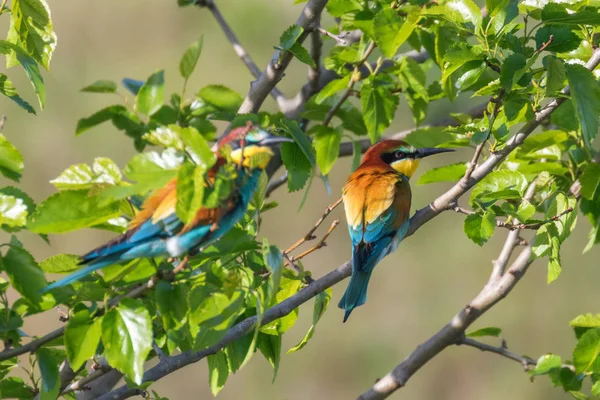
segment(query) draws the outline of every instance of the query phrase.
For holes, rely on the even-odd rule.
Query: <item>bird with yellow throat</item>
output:
[[[431,155],[454,150],[437,148],[416,148],[403,141],[395,140],[385,140],[368,149],[359,168],[350,175],[343,189],[343,199],[349,231],[352,242],[352,273],[349,284],[338,306],[345,311],[344,322],[348,319],[353,309],[365,303],[367,298],[367,287],[374,268],[382,259],[395,250],[408,232],[411,203],[411,190],[409,181],[419,164],[420,159]]]

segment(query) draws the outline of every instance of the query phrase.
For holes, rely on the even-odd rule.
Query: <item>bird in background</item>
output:
[[[395,250],[409,230],[409,216],[411,204],[411,190],[409,181],[419,164],[420,159],[438,153],[454,151],[450,149],[428,148],[416,148],[403,141],[395,140],[385,140],[368,149],[359,168],[350,175],[343,189],[343,199],[349,231],[352,242],[352,273],[349,284],[337,307],[345,310],[344,323],[348,319],[353,309],[365,303],[367,298],[367,289],[370,277],[377,264],[386,256]]]
[[[242,218],[257,187],[260,176],[273,155],[270,146],[283,142],[292,142],[289,138],[275,136],[266,131],[250,125],[234,129],[212,148],[217,155],[217,162],[207,173],[207,179],[214,181],[216,173],[227,161],[220,153],[228,145],[231,149],[230,160],[239,167],[234,189],[229,197],[217,208],[201,208],[191,223],[185,224],[176,216],[176,178],[147,198],[124,234],[80,257],[80,263],[83,267],[66,277],[45,287],[42,292],[70,284],[104,267],[138,258],[164,256],[171,257],[178,257],[194,249],[203,249],[224,235]]]

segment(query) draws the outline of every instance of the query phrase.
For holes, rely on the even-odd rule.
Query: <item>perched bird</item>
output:
[[[235,180],[235,186],[228,198],[217,208],[201,208],[192,222],[186,225],[176,216],[177,182],[176,178],[147,198],[124,234],[89,252],[81,257],[80,262],[84,267],[64,278],[47,286],[42,292],[67,285],[78,280],[103,267],[138,258],[162,256],[177,257],[193,249],[204,248],[225,234],[242,218],[257,187],[261,173],[267,165],[273,155],[270,145],[292,140],[287,138],[274,136],[266,131],[248,125],[233,130],[212,148],[217,155],[226,145],[231,147],[230,159],[235,165],[240,167]],[[216,163],[207,174],[207,179],[214,181],[216,173],[228,161],[219,154]]]
[[[414,148],[405,142],[397,140],[385,140],[368,149],[359,168],[351,174],[343,190],[343,198],[348,226],[353,248],[352,259],[352,275],[348,286],[338,305],[341,309],[345,309],[344,322],[347,320],[353,309],[365,303],[367,296],[367,287],[374,268],[382,259],[396,249],[407,233],[409,226],[409,215],[411,204],[411,191],[409,180],[418,166],[421,158],[435,154],[454,150],[431,148]]]

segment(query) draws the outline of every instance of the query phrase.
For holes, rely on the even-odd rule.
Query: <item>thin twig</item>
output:
[[[327,126],[331,121],[336,112],[340,109],[343,104],[353,91],[354,86],[358,80],[360,75],[360,69],[366,61],[375,48],[376,46],[375,42],[371,41],[368,47],[365,51],[361,60],[356,64],[347,88],[342,95],[334,105],[328,112],[323,122],[323,126]]]
[[[471,161],[465,174],[463,178],[464,180],[468,180],[476,167],[480,156],[484,148],[492,133],[493,129],[493,125],[495,121],[497,116],[505,93],[504,89],[501,89],[497,97],[489,100],[494,103],[494,108],[491,115],[489,119],[489,128],[486,136],[484,140],[477,146]]]
[[[525,370],[528,370],[530,366],[534,366],[537,365],[537,361],[529,357],[520,355],[507,350],[506,346],[499,346],[499,347],[486,344],[472,339],[467,337],[463,337],[462,339],[455,344],[460,345],[464,345],[476,348],[482,351],[494,353],[515,361],[519,362],[523,366]]]
[[[321,249],[321,248],[326,246],[326,240],[336,227],[339,225],[340,221],[335,219],[328,230],[318,242],[314,246],[310,248],[298,255],[294,256],[289,259],[289,263],[294,263],[299,260],[303,258],[317,250]],[[287,264],[283,266],[287,266]]]
[[[285,250],[285,253],[289,254],[301,245],[306,242],[315,239],[314,233],[317,229],[323,222],[326,218],[342,201],[342,196],[336,202],[327,207],[321,216],[317,221],[313,227],[308,231],[306,235],[291,246]]]
[[[348,44],[347,40],[346,40],[339,36],[334,34],[319,26],[319,27],[316,28],[317,31],[323,35],[327,36],[333,39],[337,42],[338,45],[346,46]]]

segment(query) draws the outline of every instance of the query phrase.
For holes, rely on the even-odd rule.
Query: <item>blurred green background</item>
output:
[[[73,163],[90,162],[97,156],[107,156],[123,166],[134,153],[131,141],[107,123],[76,138],[73,131],[77,120],[107,105],[120,102],[117,96],[79,93],[80,88],[98,79],[145,78],[157,69],[165,68],[168,92],[180,90],[179,59],[188,45],[204,34],[204,52],[188,87],[190,93],[209,83],[225,84],[245,95],[252,77],[239,60],[207,10],[177,7],[175,1],[155,0],[103,1],[49,0],[59,42],[51,64],[52,72],[44,74],[47,87],[47,108],[36,117],[25,113],[4,97],[0,98],[0,113],[8,117],[3,132],[23,153],[26,167],[20,186],[38,202],[55,191],[48,182]],[[219,399],[351,399],[364,391],[443,325],[483,287],[506,233],[501,229],[483,249],[470,242],[462,233],[463,216],[448,211],[423,227],[380,265],[371,282],[368,304],[356,310],[346,324],[342,324],[342,313],[336,306],[347,282],[334,286],[332,303],[307,347],[298,353],[282,356],[278,379],[272,384],[272,370],[258,353],[244,369],[230,377]],[[599,247],[582,256],[589,224],[581,217],[574,235],[563,247],[563,274],[554,284],[546,285],[546,261],[536,261],[510,296],[478,320],[475,327],[500,326],[510,350],[536,358],[550,351],[569,359],[575,340],[567,322],[578,314],[598,311]],[[552,387],[546,376],[531,382],[518,363],[466,347],[451,347],[425,366],[393,398],[422,399],[562,399],[571,397]],[[260,68],[265,66],[282,31],[295,21],[303,5],[292,5],[290,0],[217,0],[218,6]],[[330,197],[316,180],[305,207],[298,213],[301,193],[287,194],[284,187],[272,196],[281,206],[265,215],[263,234],[283,249],[305,234],[329,204],[335,201],[350,170],[349,158],[336,163],[331,175],[333,193]],[[159,393],[172,399],[211,398],[205,360],[172,374],[151,387]],[[81,253],[113,236],[104,232],[90,230],[52,237],[50,247],[33,235],[23,234],[22,240],[38,261],[60,252]],[[317,278],[338,266],[350,257],[350,243],[343,223],[329,238],[327,247],[307,258],[305,265]],[[288,96],[293,96],[305,81],[306,67],[294,61],[279,86]],[[39,335],[59,326],[58,314],[48,313],[28,319],[24,328],[29,335]],[[310,326],[312,302],[303,306],[298,324],[284,337],[284,351],[295,344]],[[413,209],[421,208],[449,186],[440,184],[413,187]],[[427,122],[474,104],[472,100],[459,99],[452,104],[432,105]],[[456,154],[429,159],[422,163],[421,171],[446,163],[470,159],[469,149]],[[413,121],[403,100],[389,133],[413,127]],[[13,69],[8,74],[24,97],[34,104],[33,93],[21,70]],[[341,207],[331,217],[344,220]],[[1,22],[0,31],[8,28],[7,16]],[[265,109],[276,109],[269,98]],[[328,228],[326,222],[317,233],[321,234]],[[0,243],[8,239],[0,233]]]

